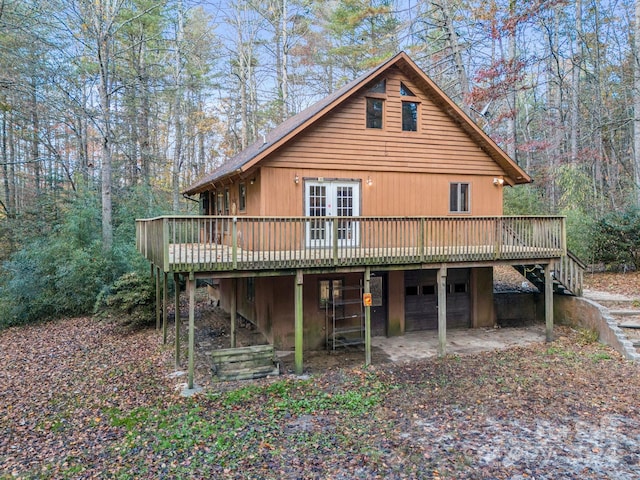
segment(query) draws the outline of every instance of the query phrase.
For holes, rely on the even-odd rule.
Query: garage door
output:
[[[438,325],[437,316],[437,270],[416,270],[405,272],[405,331],[409,332],[422,330],[437,329]],[[470,290],[469,285],[470,269],[448,269],[447,274],[447,328],[466,327],[470,326]]]

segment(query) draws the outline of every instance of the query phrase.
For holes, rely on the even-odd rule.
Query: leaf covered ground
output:
[[[640,376],[637,368],[581,330],[557,326],[555,342],[481,354],[401,364],[386,363],[369,368],[338,368],[304,379],[287,375],[255,382],[218,384],[189,399],[176,394],[171,346],[160,345],[160,336],[151,330],[127,334],[91,319],[79,318],[0,331],[0,478],[227,478],[308,479],[435,478],[477,479],[640,478]]]
[[[640,271],[632,271],[624,273],[607,272],[592,274],[584,274],[584,280],[585,288],[591,290],[620,294],[640,298]]]

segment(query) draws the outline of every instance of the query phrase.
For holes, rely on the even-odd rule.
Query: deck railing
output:
[[[564,217],[320,217],[164,216],[137,221],[137,248],[146,258],[166,272],[215,271],[373,265],[559,258],[566,253]]]

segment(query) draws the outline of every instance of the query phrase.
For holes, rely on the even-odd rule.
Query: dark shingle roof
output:
[[[373,81],[379,73],[384,72],[390,65],[395,65],[413,78],[434,100],[438,105],[454,119],[505,172],[509,183],[528,183],[532,179],[511,159],[425,74],[413,62],[403,51],[367,72],[311,106],[280,124],[261,139],[240,152],[214,171],[206,175],[186,189],[184,193],[190,195],[205,191],[209,185],[224,178],[242,173],[266,155],[280,146],[308,126],[318,120],[358,90]]]
[[[326,97],[297,114],[289,118],[272,130],[266,135],[234,156],[214,171],[206,175],[190,186],[184,193],[188,194],[199,193],[205,186],[232,174],[240,172],[244,166],[263,152],[276,144],[307,122],[315,117],[341,97],[350,92],[368,78],[374,76],[379,71],[383,70],[386,65],[393,60],[393,58],[363,74]]]

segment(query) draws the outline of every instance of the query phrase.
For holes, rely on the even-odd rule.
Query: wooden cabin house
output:
[[[493,265],[539,266],[550,298],[552,269],[566,253],[565,226],[563,217],[503,217],[503,188],[530,182],[531,178],[488,137],[405,53],[400,53],[284,123],[190,187],[184,193],[201,201],[201,216],[160,218],[138,221],[138,248],[161,273],[197,277],[219,279],[221,307],[254,323],[278,349],[296,348],[296,369],[302,371],[302,350],[332,348],[361,342],[368,346],[371,335],[400,335],[414,330],[439,329],[443,354],[446,327],[492,327],[496,321],[493,299]],[[578,271],[564,267],[572,282]],[[547,300],[547,317],[552,319],[551,298]]]

